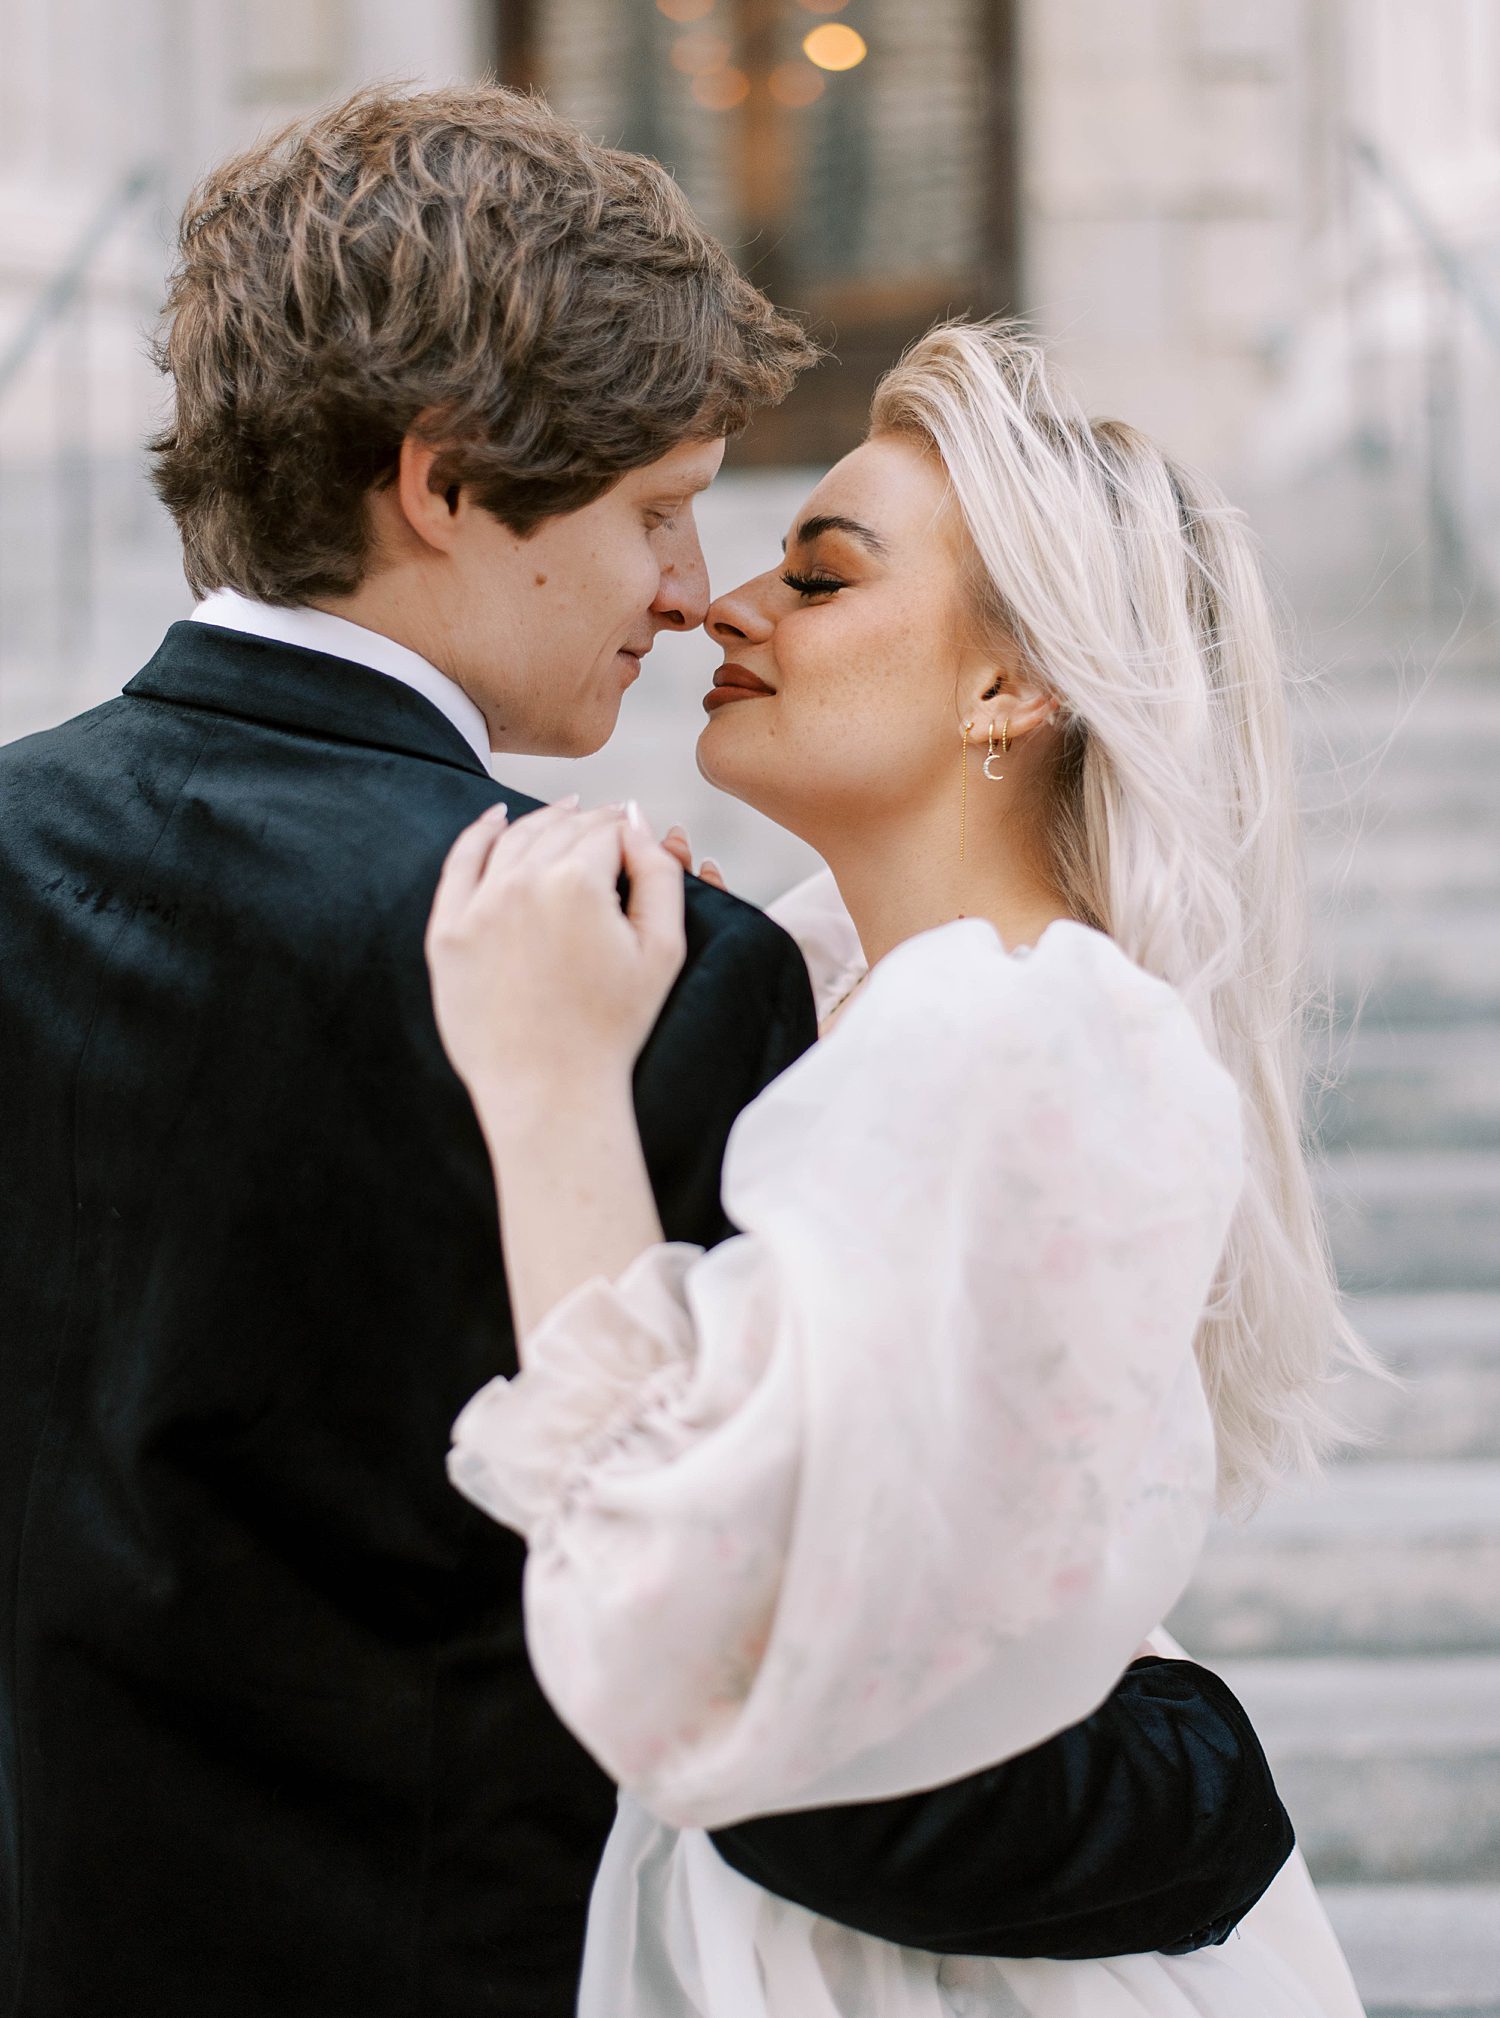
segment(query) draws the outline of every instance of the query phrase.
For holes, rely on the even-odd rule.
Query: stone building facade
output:
[[[1055,342],[1095,407],[1128,415],[1241,491],[1282,497],[1331,468],[1357,468],[1389,521],[1375,536],[1420,544],[1469,588],[1500,567],[1500,25],[1497,0],[932,0],[465,0],[129,0],[0,0],[0,662],[41,625],[65,654],[79,651],[91,574],[118,529],[146,524],[137,448],[161,396],[142,341],[160,295],[166,238],[182,195],[205,166],[270,124],[372,78],[457,79],[488,72],[535,84],[601,136],[658,151],[756,277],[815,317],[842,357],[736,452],[743,462],[825,462],[856,436],[869,384],[908,337],[945,310],[1019,310]],[[829,19],[858,28],[869,55],[851,71],[818,74],[816,102],[773,106],[766,81],[789,66],[806,80],[799,39]],[[739,102],[702,103],[701,58],[680,46],[707,35],[755,84]],[[61,309],[46,296],[92,234],[81,283]]]
[[[1090,393],[1227,472],[1289,433],[1305,441],[1311,403],[1324,438],[1354,429],[1349,387],[1335,387],[1339,319],[1365,313],[1372,265],[1384,269],[1387,319],[1365,314],[1364,348],[1412,345],[1396,269],[1433,263],[1357,139],[1372,143],[1462,258],[1494,276],[1500,228],[1500,13],[1491,0],[982,0],[849,0],[842,14],[869,42],[868,60],[782,122],[783,193],[764,195],[779,170],[742,141],[751,106],[712,111],[695,105],[671,55],[684,30],[645,0],[272,0],[0,1],[0,345],[111,191],[137,165],[159,172],[157,207],[101,256],[94,285],[105,301],[140,262],[196,172],[262,127],[370,76],[465,77],[516,58],[567,109],[605,136],[657,147],[750,265],[790,272],[794,292],[867,297],[841,319],[856,342],[866,321],[890,338],[943,307],[1015,307],[1033,317],[1078,367]],[[795,59],[797,38],[819,18],[791,0],[758,0],[775,56]],[[718,0],[705,21],[732,42],[757,0]],[[767,244],[764,222],[780,202],[781,242]],[[1010,25],[998,55],[990,31],[1002,15]]]

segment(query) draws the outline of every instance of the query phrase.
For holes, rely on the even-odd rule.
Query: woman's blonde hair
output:
[[[1196,1346],[1217,1432],[1221,1501],[1244,1510],[1286,1469],[1312,1470],[1340,1430],[1327,1401],[1334,1360],[1371,1363],[1343,1311],[1300,1132],[1308,1006],[1304,891],[1284,663],[1256,548],[1243,519],[1213,487],[1124,423],[1092,420],[1055,378],[1039,345],[1013,323],[942,324],[917,342],[876,390],[871,431],[916,438],[941,458],[972,549],[980,633],[1018,646],[1034,675],[1059,698],[1062,737],[1048,837],[1052,874],[1071,912],[1108,933],[1136,963],[1178,989],[1244,1095],[1247,1179]]]

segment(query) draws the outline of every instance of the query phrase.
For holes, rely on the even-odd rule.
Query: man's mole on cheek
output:
[[[546,574],[542,573],[538,573],[535,577],[535,585],[539,587],[546,585],[548,578]]]

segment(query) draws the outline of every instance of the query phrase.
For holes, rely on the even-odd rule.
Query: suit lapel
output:
[[[304,734],[404,753],[489,776],[471,746],[439,709],[395,678],[331,655],[206,624],[182,620],[172,625],[152,659],[124,689],[126,695],[232,716]]]

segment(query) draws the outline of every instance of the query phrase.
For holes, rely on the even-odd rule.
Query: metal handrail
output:
[[[42,285],[0,354],[0,408],[45,343],[55,348],[63,378],[72,380],[54,402],[57,432],[51,463],[57,508],[58,559],[53,601],[55,612],[54,673],[65,676],[83,666],[92,630],[96,594],[95,477],[91,462],[89,379],[87,336],[93,282],[100,255],[146,198],[166,182],[160,164],[148,160],[123,176],[91,215],[53,277]],[[0,560],[8,568],[12,558],[7,552]],[[0,656],[7,642],[0,633]],[[74,352],[63,347],[71,339]]]
[[[1348,143],[1353,154],[1384,187],[1456,298],[1466,305],[1491,343],[1500,350],[1500,308],[1471,260],[1447,239],[1404,174],[1373,140],[1356,130],[1348,133]]]
[[[61,269],[38,295],[31,308],[0,357],[0,401],[4,397],[51,326],[62,318],[81,292],[94,261],[120,223],[161,180],[161,170],[155,162],[138,165],[117,186],[88,223]]]

